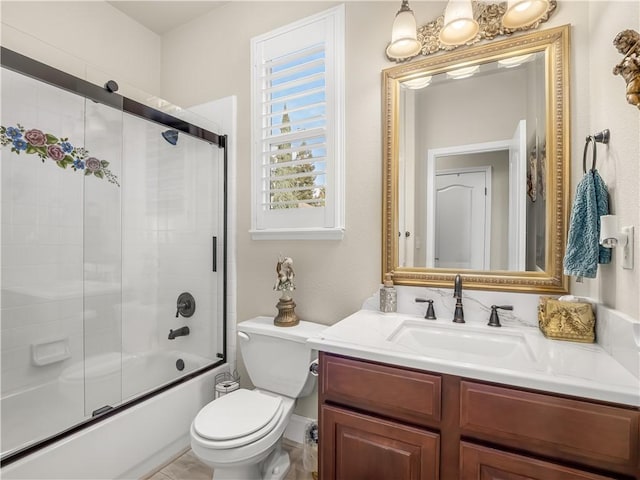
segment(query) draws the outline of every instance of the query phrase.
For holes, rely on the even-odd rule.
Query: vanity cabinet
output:
[[[640,479],[640,409],[565,397],[476,381],[451,375],[426,372],[320,352],[319,407],[320,430],[319,467],[321,480],[402,480],[406,479],[481,480],[567,480]]]

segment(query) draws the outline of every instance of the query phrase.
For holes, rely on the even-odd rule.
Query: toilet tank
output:
[[[304,397],[312,392],[316,377],[310,375],[309,370],[310,363],[317,358],[317,352],[309,348],[306,343],[307,338],[319,335],[327,326],[301,320],[298,325],[290,327],[278,327],[274,325],[272,317],[258,317],[253,319],[242,322],[237,325],[240,349],[244,363],[251,380],[255,387],[292,398]]]

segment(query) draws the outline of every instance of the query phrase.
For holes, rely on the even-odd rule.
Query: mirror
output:
[[[456,273],[462,273],[467,288],[548,293],[566,293],[569,282],[562,272],[569,197],[569,25],[452,52],[383,70],[384,135],[383,274],[391,273],[396,285],[451,286]]]

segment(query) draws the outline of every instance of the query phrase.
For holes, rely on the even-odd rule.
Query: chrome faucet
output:
[[[454,291],[453,295],[456,299],[456,303],[455,308],[453,320],[454,323],[465,323],[464,316],[462,300],[462,280],[461,275],[457,274],[454,281]]]

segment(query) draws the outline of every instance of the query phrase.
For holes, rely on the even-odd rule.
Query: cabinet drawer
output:
[[[322,401],[329,401],[419,425],[434,426],[441,420],[441,378],[435,375],[321,353],[320,358],[320,395]]]
[[[633,473],[638,464],[639,432],[638,424],[640,413],[637,409],[627,409],[581,401],[463,381],[461,385],[460,402],[460,425],[462,435],[468,436],[556,458],[580,462],[585,465],[627,473]]]
[[[599,475],[528,457],[500,451],[489,448],[462,442],[460,452],[460,479],[465,480],[590,480],[615,480],[614,477]]]

